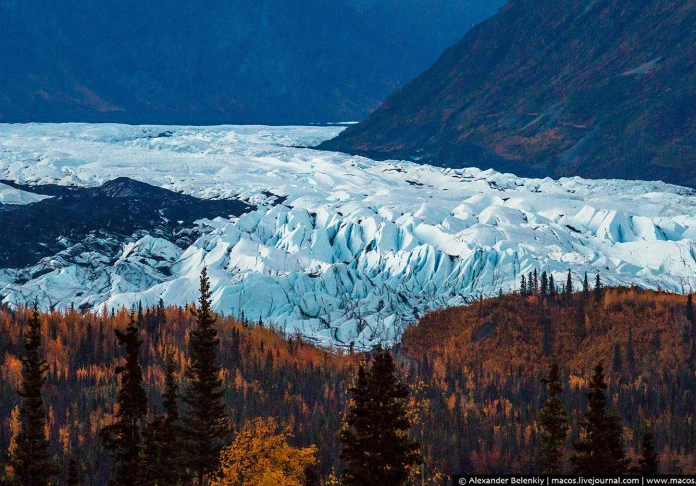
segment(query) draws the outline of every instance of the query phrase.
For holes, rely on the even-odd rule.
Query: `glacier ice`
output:
[[[198,276],[204,265],[209,268],[215,309],[225,313],[263,321],[290,333],[298,332],[322,344],[366,346],[398,340],[405,326],[430,309],[466,303],[476,298],[516,289],[520,274],[536,269],[550,271],[562,282],[569,267],[579,281],[584,272],[601,274],[607,284],[632,284],[681,292],[696,286],[696,192],[658,182],[579,179],[528,179],[476,168],[453,170],[397,161],[378,162],[363,158],[302,148],[336,135],[341,127],[150,127],[76,124],[0,125],[0,176],[19,182],[93,186],[123,176],[203,198],[240,197],[257,208],[239,217],[197,221],[200,236],[186,249],[149,234],[137,234],[125,241],[84,241],[27,269],[0,269],[0,297],[12,305],[38,297],[43,307],[113,307],[155,304],[161,298],[168,304],[182,305],[197,300]],[[0,203],[30,203],[36,199],[0,188]],[[160,132],[172,132],[168,137],[152,137]]]

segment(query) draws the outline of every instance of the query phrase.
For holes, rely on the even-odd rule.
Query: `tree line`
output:
[[[401,485],[399,477],[418,484],[439,484],[445,472],[530,472],[548,469],[543,450],[558,452],[556,464],[565,472],[578,471],[598,458],[616,457],[626,473],[659,462],[663,472],[687,471],[693,452],[693,431],[680,425],[693,417],[692,349],[693,307],[692,298],[630,289],[601,289],[601,294],[577,292],[568,300],[539,299],[539,294],[504,296],[464,308],[434,313],[409,330],[393,353],[381,350],[371,353],[371,366],[360,353],[332,353],[309,346],[298,336],[283,336],[258,324],[228,322],[211,312],[209,289],[201,281],[201,296],[208,299],[189,310],[156,308],[112,316],[115,341],[111,342],[102,325],[89,327],[89,316],[67,322],[32,311],[26,326],[10,319],[2,325],[12,331],[0,334],[3,350],[15,349],[20,340],[23,380],[14,380],[15,362],[9,353],[3,365],[3,379],[21,384],[18,397],[3,383],[3,401],[21,401],[9,416],[11,463],[16,476],[23,474],[20,448],[25,436],[38,437],[45,446],[28,448],[46,460],[24,462],[44,465],[37,469],[63,484],[95,484],[109,475],[113,484],[239,484],[251,477],[258,484],[277,484],[281,476],[291,484],[351,484],[351,464],[365,468],[352,477],[379,477]],[[113,399],[112,413],[105,407],[97,431],[99,447],[91,449],[89,433],[72,434],[56,418],[58,391],[89,377],[104,385],[76,398],[75,408],[64,410],[68,418]],[[37,394],[24,387],[46,384],[45,375],[50,376],[47,407],[27,408]],[[73,323],[82,336],[66,345],[79,367],[64,373],[61,341],[71,342]],[[589,364],[613,356],[608,376],[582,378]],[[617,408],[637,411],[624,427],[614,413],[604,410],[607,400]],[[556,389],[552,417],[566,416],[567,422],[546,426],[552,388]],[[565,431],[559,448],[547,448],[547,430]],[[568,373],[553,379],[553,355],[557,353]],[[112,376],[93,366],[95,358],[114,364]],[[176,340],[188,346],[186,357],[164,332],[179,333]],[[55,449],[65,440],[71,443],[57,466]],[[609,445],[624,456],[597,452],[593,447]],[[94,460],[100,472],[86,477],[86,462]],[[386,452],[399,467],[384,467],[380,453]],[[371,437],[359,432],[361,426],[384,435]],[[161,375],[153,361],[154,351],[162,357]],[[550,365],[544,382],[539,381],[539,370]],[[244,462],[252,450],[262,460]],[[177,326],[191,315],[192,326]],[[43,355],[38,351],[42,336],[46,345]],[[638,315],[644,322],[628,325]]]
[[[174,377],[174,361],[171,353],[166,356],[162,411],[148,420],[148,398],[143,383],[140,326],[144,321],[142,309],[131,311],[127,328],[115,330],[116,341],[125,353],[125,362],[114,369],[120,379],[114,421],[99,431],[103,447],[112,455],[112,465],[108,483],[115,486],[209,485],[213,486],[274,485],[290,486],[319,485],[319,477],[311,468],[316,462],[316,447],[298,448],[290,446],[286,440],[292,435],[288,429],[279,430],[274,419],[254,419],[245,425],[232,442],[233,430],[223,399],[225,390],[217,355],[219,340],[215,326],[216,318],[211,308],[210,284],[205,269],[201,273],[199,306],[192,311],[198,326],[189,335],[190,360],[186,367],[187,388],[182,395]],[[343,427],[338,434],[343,445],[341,455],[345,465],[340,477],[332,475],[328,482],[347,485],[405,484],[414,476],[423,460],[419,452],[420,444],[407,436],[411,423],[407,413],[408,388],[397,378],[397,369],[391,354],[379,348],[370,368],[363,359],[359,364],[356,383],[348,390],[352,397]],[[27,486],[47,486],[54,483],[61,469],[49,452],[49,443],[46,432],[46,411],[42,395],[48,364],[41,356],[41,319],[36,301],[24,340],[22,387],[18,395],[23,399],[19,412],[19,432],[14,441],[8,464],[9,476],[1,476],[2,484]],[[64,476],[67,485],[81,484],[77,461],[72,457]],[[182,415],[179,410],[179,401],[187,405]]]

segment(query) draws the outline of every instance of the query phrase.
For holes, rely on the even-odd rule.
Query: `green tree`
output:
[[[659,459],[654,447],[653,440],[653,434],[646,426],[646,429],[642,439],[641,448],[642,455],[638,462],[638,472],[645,476],[653,476],[657,474],[659,463]]]
[[[188,407],[183,422],[185,433],[185,459],[199,486],[203,486],[207,475],[218,469],[220,451],[231,436],[231,428],[227,412],[223,403],[224,388],[220,374],[221,368],[217,363],[217,350],[220,342],[215,327],[216,318],[211,308],[211,290],[206,268],[200,275],[200,296],[198,308],[193,311],[197,322],[197,328],[191,332],[189,342],[190,362],[186,370],[186,375],[190,382],[183,398]]]
[[[626,473],[629,461],[625,456],[620,420],[616,412],[609,413],[606,409],[605,391],[607,387],[602,362],[596,365],[590,382],[587,397],[589,402],[584,419],[581,423],[581,440],[574,444],[575,453],[571,460],[574,467],[574,473],[581,475],[621,475]]]
[[[141,429],[147,413],[147,396],[142,384],[142,370],[139,360],[140,348],[143,341],[136,326],[134,314],[131,312],[130,321],[125,331],[115,330],[118,344],[125,348],[126,358],[125,365],[116,367],[116,372],[121,378],[121,387],[117,396],[118,410],[116,417],[116,422],[102,429],[101,436],[104,447],[113,453],[115,463],[110,483],[117,486],[134,486],[141,475],[140,466],[142,444]]]
[[[571,302],[573,297],[573,286],[571,270],[569,269],[568,271],[566,283],[565,288],[565,293],[564,297],[567,302]]]
[[[590,294],[590,287],[587,272],[584,273],[583,288],[583,298],[588,301]]]
[[[178,408],[179,388],[174,375],[175,367],[173,356],[169,353],[165,359],[165,389],[163,395],[164,414],[159,414],[149,423],[144,432],[143,461],[143,484],[162,486],[178,484],[186,478],[182,454],[181,427]]]
[[[562,460],[564,453],[564,445],[570,428],[568,416],[558,395],[562,392],[557,355],[552,355],[549,373],[542,381],[548,388],[549,397],[540,411],[539,420],[541,427],[541,435],[540,458],[541,466],[543,474],[560,474],[562,470]]]
[[[41,358],[41,324],[37,300],[33,304],[32,315],[28,323],[28,329],[24,337],[24,350],[21,357],[23,378],[21,388],[17,394],[24,400],[19,412],[20,424],[20,431],[16,438],[16,447],[10,461],[20,484],[24,486],[40,486],[50,484],[51,478],[59,472],[58,464],[49,456],[49,442],[45,434],[46,412],[42,395],[42,389],[46,379],[45,374],[48,368],[46,361]]]
[[[422,463],[419,442],[409,439],[408,432],[411,425],[407,416],[407,408],[408,388],[397,378],[395,364],[389,351],[378,349],[372,365],[368,372],[364,363],[360,364],[355,385],[348,390],[352,396],[349,410],[340,434],[342,446],[340,457],[346,462],[341,482],[346,486],[381,486],[386,484],[399,486],[407,484],[411,468]]]
[[[596,278],[594,290],[594,298],[597,303],[600,303],[602,299],[602,285],[601,280],[599,272],[596,276]]]
[[[523,297],[527,296],[527,280],[524,274],[521,277],[520,289],[520,293]]]
[[[542,300],[543,299],[544,299],[548,296],[549,292],[549,283],[548,276],[546,271],[544,271],[541,275],[541,290],[540,288]]]

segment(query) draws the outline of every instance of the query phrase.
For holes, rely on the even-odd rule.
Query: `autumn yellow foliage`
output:
[[[316,464],[317,447],[299,448],[291,446],[288,441],[292,436],[288,427],[280,427],[273,418],[266,419],[256,418],[246,424],[237,435],[233,444],[221,451],[219,477],[211,482],[211,486],[302,486],[306,467]]]

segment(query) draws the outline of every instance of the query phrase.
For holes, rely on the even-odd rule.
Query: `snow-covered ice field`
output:
[[[656,182],[525,179],[513,175],[475,169],[450,170],[404,162],[383,162],[304,148],[336,135],[341,127],[263,127],[259,126],[173,127],[74,124],[0,125],[0,178],[18,182],[92,186],[123,176],[203,198],[239,196],[258,208],[238,218],[199,221],[205,233],[187,249],[148,235],[124,241],[117,259],[110,260],[91,254],[49,257],[32,269],[0,269],[0,295],[11,304],[39,298],[43,306],[129,306],[138,301],[151,306],[161,298],[168,304],[192,303],[197,297],[198,276],[204,265],[210,270],[215,309],[302,333],[326,344],[366,346],[379,342],[397,340],[405,326],[431,308],[461,304],[476,296],[516,290],[520,275],[536,269],[551,271],[560,283],[570,267],[578,284],[584,272],[600,273],[607,284],[631,284],[680,292],[696,288],[696,192]],[[0,184],[0,204],[28,204],[43,198]]]

